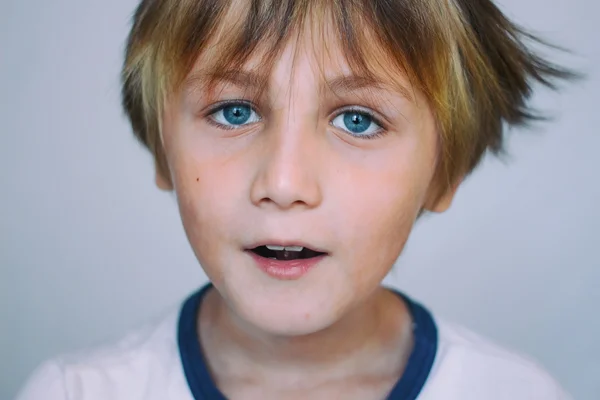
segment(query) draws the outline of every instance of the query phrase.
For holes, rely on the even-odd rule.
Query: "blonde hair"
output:
[[[368,57],[374,47],[385,53],[398,70],[407,75],[412,85],[424,94],[436,118],[440,137],[440,150],[436,177],[439,195],[475,168],[487,150],[497,154],[503,152],[503,127],[523,125],[540,117],[527,104],[535,81],[552,88],[556,79],[574,78],[575,74],[551,63],[534,53],[529,46],[544,43],[514,24],[489,0],[160,0],[142,0],[133,18],[133,25],[128,39],[122,77],[123,105],[137,138],[153,153],[158,171],[168,181],[170,176],[160,138],[161,110],[167,95],[177,91],[212,38],[218,33],[220,50],[211,64],[215,71],[234,71],[242,66],[258,47],[266,47],[260,71],[270,71],[280,50],[293,33],[305,28],[305,22],[328,16],[353,72],[365,76],[375,75]],[[219,29],[232,7],[243,9],[238,23]]]

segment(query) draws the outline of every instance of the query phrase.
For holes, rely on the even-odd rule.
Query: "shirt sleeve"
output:
[[[55,362],[46,362],[37,368],[30,377],[15,399],[16,400],[69,400],[65,387],[64,380],[64,376],[61,368],[59,364]]]

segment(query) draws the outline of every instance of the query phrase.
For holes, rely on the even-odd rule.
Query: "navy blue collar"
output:
[[[436,325],[429,311],[403,294],[396,292],[406,303],[412,316],[414,333],[414,347],[410,356],[404,372],[388,396],[388,400],[416,400],[426,382],[434,363],[437,349],[438,337]],[[201,349],[197,333],[197,323],[198,311],[203,297],[212,286],[208,284],[188,298],[183,305],[180,313],[178,329],[178,342],[181,361],[188,385],[195,400],[227,400],[214,383],[210,374]]]

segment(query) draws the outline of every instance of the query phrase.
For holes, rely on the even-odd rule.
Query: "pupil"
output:
[[[249,106],[236,105],[234,106],[228,106],[223,109],[223,115],[227,122],[233,125],[241,125],[245,123],[250,119],[252,110]]]
[[[351,132],[358,133],[362,133],[366,131],[369,127],[371,123],[371,119],[368,115],[364,115],[359,113],[346,113],[344,117],[344,122],[346,126]]]

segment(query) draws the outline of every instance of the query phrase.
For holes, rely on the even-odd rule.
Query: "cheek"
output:
[[[245,182],[243,160],[235,156],[235,152],[226,151],[222,146],[218,147],[206,132],[199,132],[190,124],[183,124],[175,133],[168,138],[168,158],[174,184],[174,188],[183,209],[201,222],[210,220],[228,214],[228,208],[244,190],[240,185]]]
[[[240,185],[244,182],[243,170],[230,163],[225,162],[207,157],[203,157],[202,153],[191,151],[180,151],[170,162],[174,185],[183,225],[189,240],[198,257],[204,259],[210,258],[217,253],[227,237],[226,229],[236,225],[235,212],[241,203],[244,190]]]
[[[337,185],[339,210],[338,217],[339,232],[341,240],[349,251],[347,263],[356,266],[347,270],[356,285],[366,284],[372,280],[380,280],[387,274],[403,249],[424,200],[433,172],[433,162],[429,163],[427,158],[420,158],[413,155],[420,152],[407,153],[405,157],[398,157],[401,151],[391,152],[389,157],[378,158],[378,169],[358,168],[350,172],[346,181]]]
[[[183,227],[194,254],[211,281],[217,284],[224,280],[224,271],[217,266],[230,264],[231,260],[222,258],[229,253],[225,250],[230,238],[227,230],[234,226],[236,220],[232,217],[234,209],[232,198],[233,194],[231,180],[227,179],[218,179],[218,174],[211,174],[209,166],[200,166],[194,163],[181,163],[173,173],[178,204]]]
[[[400,254],[407,240],[419,209],[418,203],[410,192],[401,192],[397,190],[380,190],[375,194],[363,197],[363,202],[352,204],[349,208],[354,210],[356,217],[352,219],[346,231],[350,233],[345,241],[349,249],[352,249],[352,261],[357,266],[349,272],[356,275],[353,280],[366,283],[370,280],[380,281],[389,271]]]

